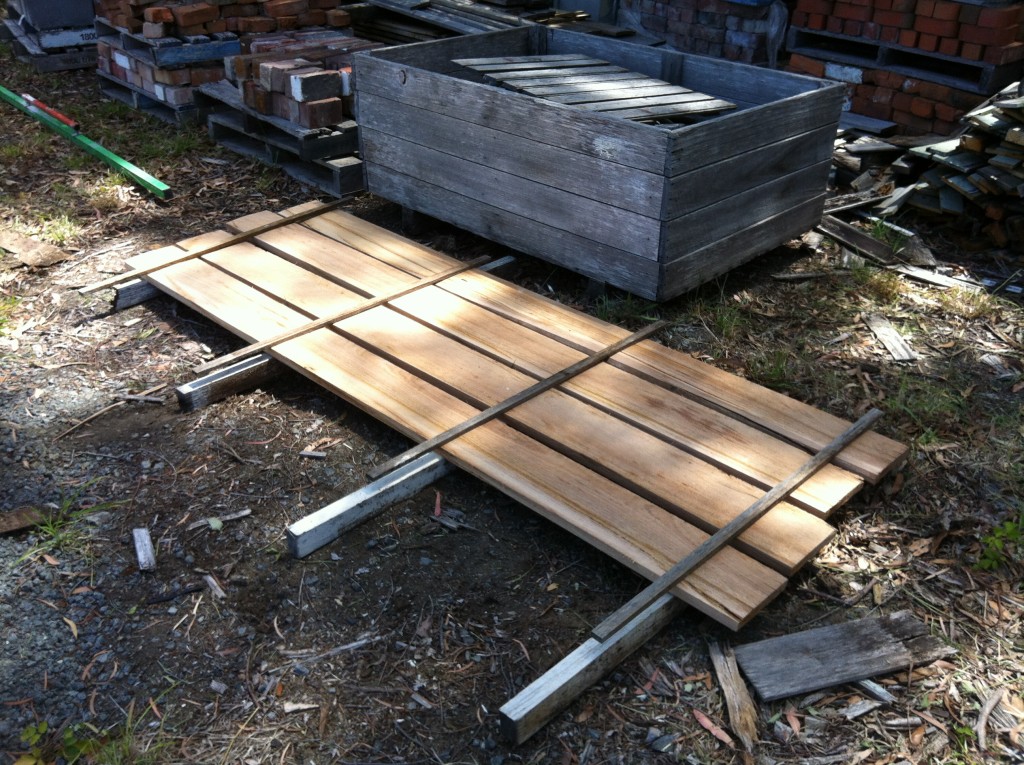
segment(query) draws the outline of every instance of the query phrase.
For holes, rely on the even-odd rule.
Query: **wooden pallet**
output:
[[[552,54],[547,55],[514,56],[456,59],[454,63],[481,74],[485,80],[524,93],[579,109],[642,122],[667,120],[676,121],[691,121],[735,109],[736,104],[611,64],[604,60],[576,54]]]
[[[301,182],[337,197],[343,197],[365,190],[362,162],[356,155],[358,150],[358,125],[352,120],[328,128],[308,129],[274,116],[260,114],[243,103],[236,87],[225,81],[203,85],[194,92],[197,106],[206,116],[209,134],[212,140],[235,152],[283,169],[288,175]]]
[[[148,114],[170,124],[177,125],[193,124],[201,121],[204,113],[194,105],[172,106],[157,99],[152,95],[102,71],[96,71],[100,81],[100,92],[107,97],[125,104],[134,109]]]
[[[314,160],[353,155],[358,151],[358,127],[354,119],[325,128],[309,129],[273,115],[264,115],[245,105],[237,87],[226,81],[201,85],[194,93],[196,105],[211,116],[217,115],[225,125],[238,132],[242,132],[301,160]]]
[[[817,59],[863,67],[884,69],[910,77],[918,78],[974,93],[989,95],[1020,78],[1021,62],[998,65],[935,53],[931,53],[916,49],[823,31],[791,27],[787,35],[787,50],[791,53],[798,53]]]
[[[15,21],[9,19],[0,23],[0,40],[9,40],[15,55],[19,60],[32,66],[37,72],[43,73],[95,67],[96,63],[96,49],[94,43],[88,43],[81,46],[58,49],[45,49],[37,38]]]
[[[132,268],[150,267],[213,246],[212,252],[147,273],[148,281],[251,342],[268,339],[344,310],[357,310],[352,316],[271,347],[268,353],[418,442],[431,438],[548,376],[628,336],[628,332],[474,269],[437,281],[436,275],[459,266],[460,262],[340,211],[327,211],[295,224],[270,211],[232,221],[236,233],[275,223],[282,224],[225,247],[232,234],[218,230],[131,259]],[[843,420],[694,360],[647,339],[439,449],[449,461],[493,485],[643,575],[655,579],[849,425]],[[825,518],[859,489],[864,480],[877,481],[905,457],[905,446],[870,432],[842,452],[836,460],[673,590],[674,595],[736,630],[783,589],[788,578],[834,535]],[[367,301],[405,291],[402,296],[364,310]]]
[[[318,159],[302,159],[269,139],[263,134],[246,132],[237,114],[225,113],[208,114],[207,121],[209,134],[212,140],[236,153],[256,159],[271,166],[279,167],[296,180],[336,197],[344,197],[363,191],[365,187],[362,161],[351,155]]]

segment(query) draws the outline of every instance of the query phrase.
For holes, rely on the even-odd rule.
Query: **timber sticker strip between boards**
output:
[[[650,579],[655,580],[850,424],[696,361],[649,340],[644,340],[445,445],[437,453]],[[274,346],[268,353],[414,440],[426,441],[580,360],[628,337],[630,332],[572,310],[477,270],[469,270]],[[405,290],[459,266],[461,262],[335,209],[299,221],[281,221],[317,208],[303,205],[284,212],[248,215],[231,223],[235,232],[269,226],[243,241],[216,231],[131,259],[131,268],[144,268],[201,247],[220,248],[147,274],[147,280],[250,342],[260,342],[382,296]],[[787,578],[829,541],[834,532],[823,519],[868,480],[877,481],[905,456],[905,447],[870,431],[841,452],[837,459],[672,590],[672,594],[736,630],[782,590]]]
[[[497,403],[470,419],[421,443],[404,453],[371,470],[369,474],[370,478],[376,478],[391,470],[395,469],[432,450],[440,447],[471,429],[489,421],[528,401],[532,398],[565,382],[641,340],[656,333],[667,325],[667,321],[658,321],[574,364]]]

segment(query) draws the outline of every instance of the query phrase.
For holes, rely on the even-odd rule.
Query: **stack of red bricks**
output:
[[[232,3],[156,3],[151,0],[116,0],[117,4],[132,9],[132,19],[142,24],[142,34],[103,28],[101,21],[118,30],[126,30],[139,25],[127,22],[122,11],[97,19],[97,68],[106,79],[140,93],[175,111],[191,108],[194,103],[194,89],[203,84],[226,79],[225,59],[259,46],[264,38],[270,48],[287,38],[293,45],[308,47],[333,42],[340,44],[351,40],[350,13],[340,8],[308,10],[310,3],[326,4],[327,0],[244,0]],[[264,18],[258,14],[303,9],[306,15],[296,16],[285,24],[330,20],[334,27],[316,26],[301,30],[240,35],[232,29],[240,28],[236,22]],[[240,9],[252,9],[252,16],[235,16]],[[97,0],[97,11],[100,4],[111,5],[113,0]],[[172,21],[152,21],[148,19],[165,19],[169,15]],[[329,0],[336,7],[341,0]]]
[[[847,83],[850,112],[896,123],[905,133],[951,134],[965,113],[992,95],[983,88],[993,72],[1019,66],[1024,57],[1021,29],[1023,3],[995,7],[940,0],[798,0],[791,19],[790,39],[800,40],[801,30],[826,33],[814,39],[814,53],[797,44],[789,62],[788,70]],[[885,68],[885,64],[857,66],[829,61],[829,50],[844,51],[844,38],[850,38],[851,51],[880,50],[879,59],[893,58],[902,61],[898,72]],[[964,80],[963,88],[953,87],[953,71],[967,72],[975,81]]]
[[[725,0],[622,0],[621,7],[625,13],[635,15],[644,30],[665,38],[666,42],[677,50],[747,63],[760,63],[767,60],[766,46],[768,6],[772,0],[755,0],[751,2],[738,3]]]
[[[854,67],[823,62],[800,54],[793,54],[787,68],[792,71],[844,82],[847,86],[849,111],[870,118],[893,122],[906,134],[925,134],[950,135],[955,131],[965,113],[985,100],[985,96],[916,77],[910,77],[884,69]]]
[[[206,2],[193,2],[170,0],[94,0],[96,14],[113,26],[154,39],[231,32],[242,34],[258,34],[317,26],[348,26],[350,22],[347,12],[339,8],[343,0],[210,0]]]
[[[350,37],[334,40],[322,40],[314,47],[301,40],[261,39],[250,44],[250,54],[231,57],[225,61],[229,77],[235,80],[245,104],[261,114],[272,115],[306,128],[320,128],[336,124],[353,115],[353,101],[351,93],[351,67],[353,54],[359,51],[382,47],[382,43]]]
[[[97,41],[97,69],[115,80],[147,95],[173,109],[192,106],[193,102],[193,88],[203,84],[224,79],[224,68],[221,62],[200,62],[190,66],[171,68],[157,67],[131,55],[120,45],[104,38]]]
[[[1023,4],[993,7],[942,0],[799,0],[790,21],[794,27],[825,31],[968,60],[998,65],[1024,60],[1024,42],[1018,41]]]

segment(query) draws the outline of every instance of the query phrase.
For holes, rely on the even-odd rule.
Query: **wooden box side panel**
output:
[[[668,179],[664,203],[663,217],[668,220],[685,215],[734,196],[739,193],[769,184],[776,179],[809,167],[816,167],[832,157],[835,125],[829,124],[809,131],[789,136],[773,143],[762,145],[723,160],[701,166]],[[827,180],[827,171],[822,178],[820,191],[824,191]]]
[[[636,257],[607,245],[589,240],[435,186],[371,162],[365,162],[367,183],[371,192],[400,204],[453,224],[484,237],[604,282],[618,286],[639,296],[654,299],[658,289],[659,266],[655,261]]]
[[[623,212],[660,220],[666,180],[659,175],[583,154],[476,123],[470,123],[447,114],[432,112],[426,113],[420,108],[388,99],[364,91],[358,96],[363,125],[384,134],[420,144],[428,148],[506,173],[567,194],[578,195],[593,202],[612,206]]]
[[[420,179],[437,188],[507,211],[514,216],[566,232],[592,243],[602,243],[631,255],[654,260],[658,256],[662,223],[656,218],[645,217],[537,182],[531,179],[470,161],[461,156],[444,153],[418,142],[386,134],[364,124],[360,130],[361,151],[365,162]],[[427,125],[420,125],[426,133]]]
[[[552,54],[581,54],[602,60],[657,79],[663,79],[674,84],[680,84],[684,54],[644,45],[640,45],[604,37],[545,27],[547,42],[547,53]]]
[[[356,94],[360,125],[369,124],[358,104],[363,93],[374,94],[424,111],[423,120],[428,122],[434,114],[442,114],[475,125],[480,125],[571,152],[661,175],[664,171],[670,132],[624,120],[592,114],[568,107],[543,102],[533,97],[492,86],[469,82],[369,56],[356,56],[357,87]],[[494,55],[496,51],[490,50],[485,55]]]
[[[762,147],[820,128],[830,126],[833,135],[821,139],[831,154],[842,106],[843,90],[840,85],[789,97],[783,100],[727,114],[713,120],[686,127],[672,133],[666,164],[666,176],[673,177],[739,155],[758,150]]]
[[[719,98],[747,104],[766,104],[822,90],[843,90],[841,85],[807,76],[708,57],[687,54],[684,62],[680,84],[686,87],[711,93]]]
[[[667,263],[685,255],[727,238],[735,232],[798,207],[807,201],[823,194],[826,190],[826,180],[832,162],[830,158],[813,166],[802,169],[726,198],[718,202],[665,222],[663,226],[661,261]],[[778,240],[762,242],[761,251],[765,251],[779,244]]]
[[[662,265],[657,300],[668,300],[697,287],[746,262],[776,246],[814,227],[821,218],[826,195],[823,191],[819,196],[807,200],[792,208],[735,232],[700,249],[689,252],[673,261]]]
[[[354,61],[363,56],[439,73],[466,72],[465,68],[453,63],[453,59],[498,56],[534,55],[543,53],[546,40],[540,29],[520,28],[448,38],[432,41],[396,46],[357,54]],[[360,67],[355,66],[357,87]]]

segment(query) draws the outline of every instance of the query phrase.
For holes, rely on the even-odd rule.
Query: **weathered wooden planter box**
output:
[[[356,56],[355,79],[361,150],[369,191],[512,247],[647,298],[666,300],[692,288],[813,227],[820,219],[843,94],[841,86],[816,79],[571,32],[535,26],[372,51]],[[578,53],[733,102],[739,108],[691,125],[648,124],[591,112],[484,83],[481,76],[452,62],[456,59]]]

